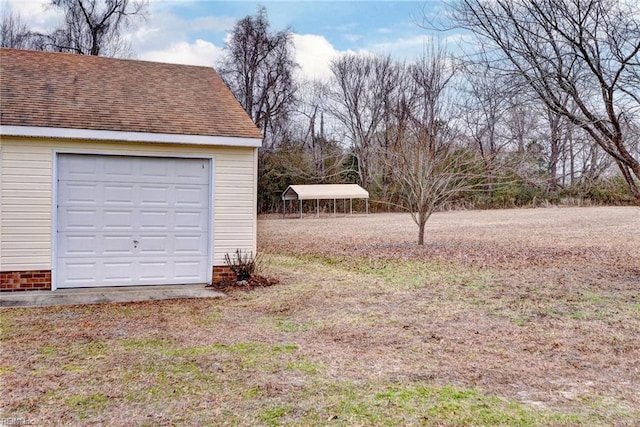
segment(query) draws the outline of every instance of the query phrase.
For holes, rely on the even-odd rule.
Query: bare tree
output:
[[[376,135],[381,129],[383,122],[385,110],[384,100],[388,98],[388,93],[392,92],[397,76],[397,67],[389,57],[357,55],[350,54],[342,57],[332,62],[331,69],[333,76],[330,95],[333,102],[330,113],[341,123],[345,130],[345,135],[357,160],[357,171],[359,183],[367,189],[372,181],[372,168],[373,157],[376,147]]]
[[[344,170],[342,163],[345,157],[343,149],[333,136],[332,127],[327,125],[325,121],[326,99],[326,87],[321,81],[307,81],[302,83],[297,93],[298,97],[297,107],[292,118],[291,136],[286,143],[278,147],[279,154],[278,159],[286,168],[288,173],[294,174],[298,179],[297,183],[339,183]],[[297,152],[302,154],[296,158],[282,152]]]
[[[509,82],[494,73],[483,63],[467,64],[465,75],[466,84],[465,89],[466,95],[463,100],[463,123],[466,129],[465,133],[477,150],[484,166],[486,174],[488,195],[492,204],[494,200],[494,192],[495,176],[500,166],[500,156],[506,148],[509,142],[505,135],[504,117],[508,108],[507,100],[511,97]]]
[[[413,88],[412,96],[403,103],[408,110],[408,126],[404,128],[402,142],[393,147],[390,158],[392,162],[394,177],[402,196],[401,207],[409,211],[418,228],[418,244],[423,246],[426,223],[432,214],[462,192],[472,187],[469,172],[476,163],[470,151],[455,147],[458,133],[451,119],[457,116],[452,109],[454,105],[449,91],[456,71],[447,61],[442,50],[432,48],[428,49],[421,61],[410,66],[410,76]]]
[[[289,29],[273,32],[268,21],[266,9],[262,6],[255,16],[248,16],[237,22],[226,45],[226,55],[219,69],[221,75],[246,111],[265,134],[265,148],[274,148],[283,135],[290,113],[295,106],[296,86],[293,77],[293,72],[297,65],[293,57],[293,46]]]
[[[633,152],[630,125],[640,112],[640,12],[634,2],[611,0],[574,0],[568,1],[546,0],[458,0],[451,4],[452,17],[460,26],[470,30],[479,36],[491,58],[490,65],[503,73],[513,76],[531,88],[550,110],[565,117],[585,130],[616,163],[636,199],[640,204],[640,159]],[[564,102],[567,96],[571,103]],[[569,108],[574,103],[578,108]]]
[[[343,171],[335,166],[339,164],[334,156],[338,155],[342,158],[342,153],[337,150],[325,123],[325,113],[327,109],[327,87],[323,82],[315,80],[301,83],[299,93],[299,102],[295,119],[297,125],[299,142],[309,150],[313,158],[314,181],[321,183],[327,183],[334,180]]]
[[[128,57],[132,55],[131,47],[124,36],[123,31],[133,25],[137,20],[145,18],[149,0],[51,0],[51,6],[62,10],[64,14],[64,20],[58,28],[48,34],[30,32],[31,47],[35,49],[99,56],[122,57]]]
[[[6,10],[2,16],[2,20],[0,24],[0,47],[23,49],[27,48],[29,43],[28,31],[19,14],[15,14],[10,10]]]
[[[372,177],[379,192],[379,203],[391,207],[397,203],[398,195],[393,169],[395,168],[391,154],[397,146],[403,143],[410,125],[412,111],[411,105],[415,100],[415,83],[411,77],[411,67],[404,63],[396,63],[387,83],[388,86],[378,101],[383,106],[383,117],[380,130],[374,134],[376,142],[374,160],[372,164]]]

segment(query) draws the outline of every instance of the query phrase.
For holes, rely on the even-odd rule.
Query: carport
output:
[[[344,215],[347,216],[347,200],[349,200],[349,214],[353,215],[353,199],[365,199],[365,211],[368,215],[368,203],[369,193],[363,188],[356,184],[317,184],[313,185],[291,185],[282,193],[283,209],[283,219],[286,214],[287,201],[299,201],[299,218],[302,218],[303,200],[316,200],[316,216],[319,217],[319,204],[320,200],[333,200],[333,214],[336,215],[337,205],[337,201],[343,199]]]

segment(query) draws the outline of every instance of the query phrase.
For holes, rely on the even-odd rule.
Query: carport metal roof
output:
[[[314,185],[291,185],[282,193],[282,200],[315,200],[338,199],[369,199],[369,193],[363,188],[356,184],[318,184]]]
[[[291,185],[282,193],[283,207],[283,219],[286,215],[286,205],[287,201],[299,200],[299,218],[302,218],[302,206],[303,200],[316,200],[316,216],[319,217],[320,210],[319,204],[319,200],[333,199],[333,214],[336,215],[336,199],[345,199],[344,212],[346,216],[346,200],[349,199],[349,212],[352,213],[352,199],[365,199],[366,212],[368,215],[368,205],[369,193],[363,188],[355,184],[318,184],[314,185]]]

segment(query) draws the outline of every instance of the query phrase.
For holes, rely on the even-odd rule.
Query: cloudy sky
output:
[[[331,60],[346,52],[368,52],[390,54],[399,59],[411,59],[419,56],[431,36],[444,43],[456,34],[435,34],[419,26],[425,16],[430,19],[442,15],[443,4],[440,0],[370,1],[315,1],[309,0],[287,1],[264,0],[260,2],[240,0],[231,1],[195,0],[150,0],[148,19],[128,34],[137,59],[198,65],[215,66],[222,55],[225,42],[236,21],[248,15],[254,15],[261,4],[266,7],[269,20],[273,29],[280,30],[289,27],[293,33],[297,61],[300,65],[302,74],[308,78],[322,78],[328,75],[328,65]],[[53,29],[62,17],[47,5],[50,0],[0,0],[1,11],[11,10],[19,15],[29,28],[45,32]]]

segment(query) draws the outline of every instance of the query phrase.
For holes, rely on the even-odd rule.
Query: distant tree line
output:
[[[630,3],[611,0],[577,0],[570,2],[514,0],[461,0],[449,4],[449,16],[456,27],[471,31],[481,49],[465,58],[451,57],[441,47],[427,44],[423,57],[405,63],[384,55],[347,54],[331,62],[331,77],[325,81],[301,81],[292,77],[297,73],[290,30],[271,31],[265,8],[239,22],[233,30],[221,74],[265,134],[266,143],[260,155],[258,212],[275,212],[281,210],[280,193],[289,184],[320,183],[359,183],[371,193],[374,209],[411,211],[420,229],[434,210],[450,207],[494,208],[563,203],[640,204],[640,14]],[[252,51],[261,45],[261,54]]]

